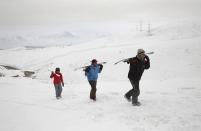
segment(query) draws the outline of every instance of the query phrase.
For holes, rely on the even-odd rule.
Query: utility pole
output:
[[[140,32],[142,32],[142,21],[140,21]]]
[[[148,36],[149,36],[153,35],[151,33],[151,25],[149,21],[148,26],[148,28],[147,33],[148,31]]]

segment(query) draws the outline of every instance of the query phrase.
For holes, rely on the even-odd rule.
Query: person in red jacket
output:
[[[56,98],[59,99],[61,98],[62,89],[62,85],[64,87],[63,77],[61,73],[60,72],[60,68],[56,68],[55,70],[55,74],[52,70],[52,75],[51,73],[50,78],[54,78],[54,83],[56,95]]]

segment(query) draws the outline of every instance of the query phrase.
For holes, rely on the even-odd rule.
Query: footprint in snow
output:
[[[111,92],[112,95],[121,95],[117,92]]]

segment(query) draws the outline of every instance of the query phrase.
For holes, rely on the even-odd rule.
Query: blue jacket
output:
[[[101,71],[100,66],[97,65],[96,67],[92,65],[90,65],[90,69],[89,72],[85,72],[85,76],[87,76],[89,82],[90,81],[97,81],[98,77],[98,73],[101,73],[102,69]]]

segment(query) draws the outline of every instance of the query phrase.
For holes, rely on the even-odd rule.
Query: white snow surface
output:
[[[201,68],[200,23],[196,24],[194,29],[191,24],[175,25],[171,25],[159,26],[154,29],[151,36],[147,36],[147,32],[130,32],[124,35],[103,38],[77,45],[58,47],[40,48],[32,49],[20,48],[0,50],[0,65],[11,65],[20,68],[20,71],[14,73],[15,75],[19,73],[20,77],[11,77],[12,72],[4,68],[0,68],[0,72],[4,73],[6,77],[0,77],[0,131],[53,131],[57,130],[80,131],[172,131],[201,131]],[[135,56],[138,48],[143,48],[147,52],[154,51],[154,55],[149,55],[151,61],[151,65],[150,69],[145,71],[140,82],[140,87],[141,93],[138,100],[143,104],[137,108],[127,101],[123,97],[126,92],[132,88],[127,76],[129,65],[122,63],[114,65],[115,62],[123,58]],[[73,71],[77,67],[88,65],[94,57],[100,62],[108,62],[104,66],[103,70],[99,77],[97,85],[97,102],[89,101],[89,95],[90,87],[82,70]],[[62,94],[63,98],[59,100],[55,100],[55,92],[52,81],[49,77],[50,71],[55,69],[56,67],[60,67],[64,77],[65,85]],[[36,71],[36,79],[22,77],[21,71]]]

